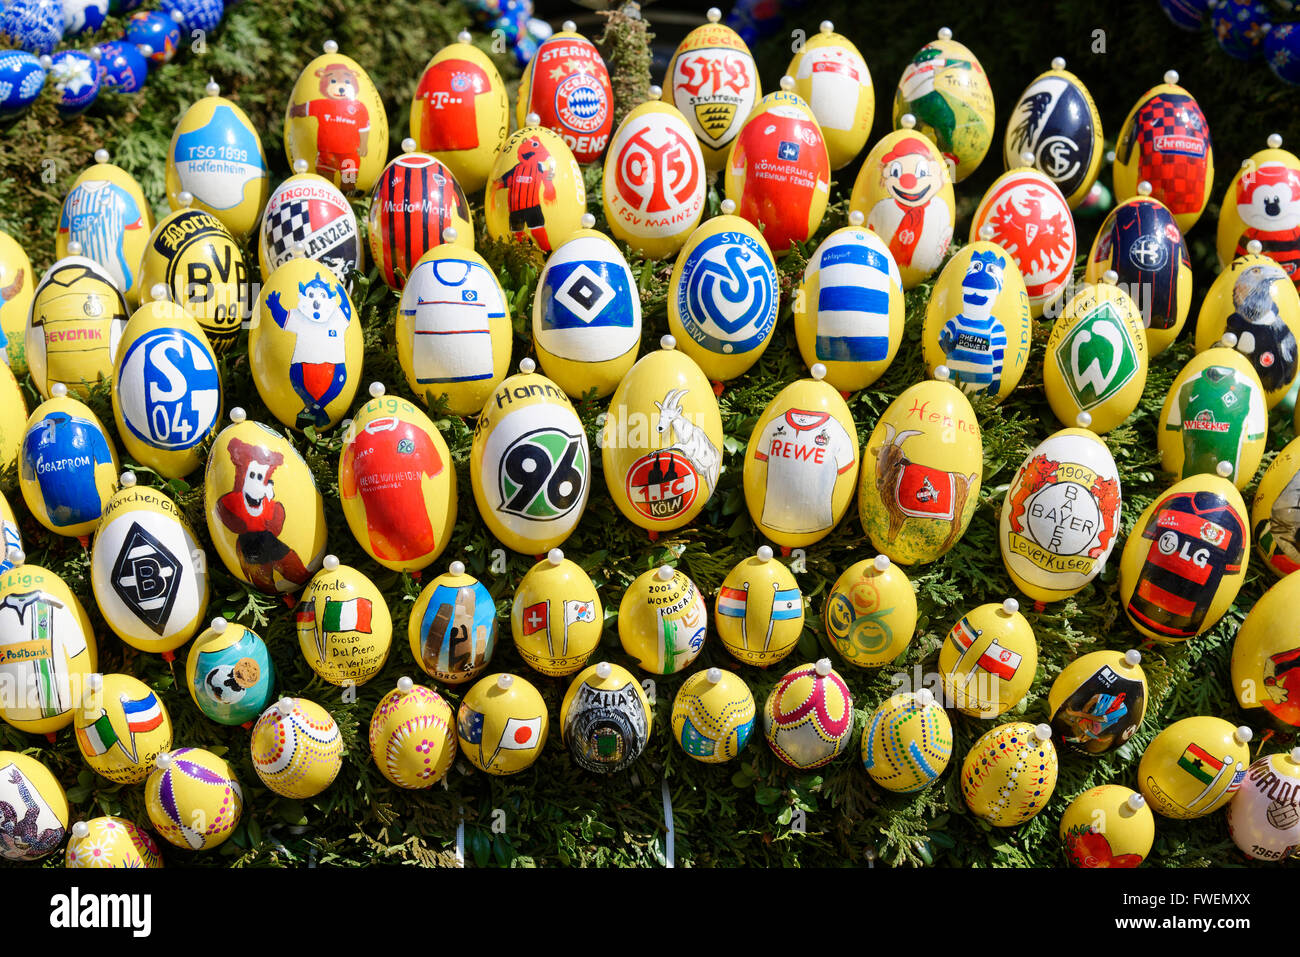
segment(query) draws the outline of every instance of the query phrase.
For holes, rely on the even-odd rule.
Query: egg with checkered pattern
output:
[[[914,692],[897,694],[885,701],[873,712],[862,735],[861,752],[864,766],[874,782],[889,791],[907,793],[922,790],[938,779],[945,771],[951,758],[953,737],[950,720],[931,692],[924,688]]]
[[[745,682],[736,674],[715,667],[691,675],[682,685],[674,700],[671,715],[673,737],[690,757],[707,764],[721,764],[734,758],[745,748],[753,729],[756,713],[755,701]]]
[[[808,770],[826,765],[844,751],[853,733],[853,701],[848,686],[833,668],[829,659],[823,658],[814,663],[799,666],[787,673],[770,692],[764,706],[764,730],[769,746],[782,761],[798,770]]]
[[[163,867],[163,861],[156,843],[144,829],[127,819],[113,816],[104,816],[85,821],[80,821],[72,826],[65,857],[65,866],[70,869],[83,868],[117,868],[134,869]]]
[[[1011,827],[1023,824],[1039,812],[1051,798],[1058,778],[1058,760],[1049,725],[1013,722],[995,727],[978,739],[965,758],[961,775],[961,789],[967,806],[974,814],[996,827]]]
[[[415,790],[432,787],[446,775],[457,754],[457,739],[452,708],[444,698],[432,689],[416,684],[408,677],[403,677],[375,708],[370,721],[368,739],[372,758],[385,778],[398,787]]]
[[[332,784],[342,766],[344,746],[338,724],[326,709],[307,699],[285,697],[262,713],[252,732],[251,751],[253,766],[264,785],[281,796],[293,799],[305,799],[321,793]]]
[[[181,848],[196,851],[214,848],[230,837],[240,820],[243,806],[242,791],[231,767],[225,760],[209,751],[193,748],[181,748],[160,754],[145,786],[145,802],[150,821],[163,838]]]

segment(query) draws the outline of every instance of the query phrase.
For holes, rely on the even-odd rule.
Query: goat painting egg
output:
[[[583,165],[595,162],[606,149],[613,127],[614,103],[609,73],[601,54],[590,40],[571,30],[563,30],[555,33],[541,43],[526,67],[520,82],[517,103],[517,123],[523,127],[528,113],[537,113],[542,125],[560,135],[572,150],[576,160]]]
[[[875,559],[859,561],[848,568],[837,578],[826,599],[823,615],[827,635],[835,649],[846,661],[859,667],[880,667],[895,660],[906,651],[912,640],[916,626],[917,608],[914,587],[902,569],[890,562],[886,555],[878,555]]]
[[[1272,573],[1280,578],[1300,569],[1300,438],[1289,443],[1274,459],[1261,478],[1251,510],[1251,522],[1257,550]]]
[[[838,170],[852,162],[864,147],[871,130],[875,111],[875,94],[869,69],[859,50],[850,40],[834,31],[831,21],[823,21],[817,34],[808,38],[787,67],[786,74],[795,79],[794,90],[809,106],[817,120],[827,144],[831,170]]]
[[[776,560],[770,546],[760,546],[756,555],[739,562],[724,579],[715,600],[714,625],[720,639],[732,656],[743,663],[764,667],[784,659],[795,647],[803,630],[805,615],[805,601],[794,575],[782,562]]]
[[[1223,197],[1217,227],[1217,251],[1220,265],[1226,268],[1232,260],[1247,253],[1252,239],[1261,243],[1261,254],[1274,260],[1300,290],[1300,158],[1282,147],[1282,138],[1275,134],[1268,138],[1268,147],[1252,155],[1234,175]]]
[[[722,168],[741,128],[762,94],[756,63],[745,42],[731,27],[712,20],[692,30],[681,42],[667,67],[663,100],[674,105],[687,120],[699,142],[707,169],[713,172]]]
[[[245,626],[214,617],[209,628],[200,635],[191,647],[186,662],[186,685],[195,704],[204,715],[219,724],[231,726],[253,722],[271,703],[275,685],[275,671],[267,648],[262,638]]]
[[[1249,360],[1234,349],[1215,347],[1193,357],[1175,378],[1161,412],[1159,442],[1163,469],[1183,479],[1200,473],[1230,478],[1240,490],[1252,482],[1262,458],[1267,438],[1267,411],[1263,387]]]

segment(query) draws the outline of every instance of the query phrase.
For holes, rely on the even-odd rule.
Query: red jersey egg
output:
[[[606,64],[595,46],[580,34],[567,30],[555,34],[541,44],[526,69],[520,83],[517,105],[517,120],[522,127],[529,112],[537,114],[542,125],[560,135],[573,151],[576,160],[583,165],[596,161],[607,146],[613,126],[613,94]]]
[[[403,142],[405,152],[386,166],[372,192],[368,221],[368,238],[372,256],[387,286],[397,290],[402,288],[412,267],[427,250],[444,242],[444,232],[449,226],[456,230],[454,242],[473,248],[473,235],[469,206],[464,193],[450,169],[432,155],[414,151],[414,140]]]

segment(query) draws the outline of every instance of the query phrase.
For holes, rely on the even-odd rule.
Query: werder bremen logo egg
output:
[[[1137,372],[1138,358],[1133,344],[1126,332],[1123,321],[1109,302],[1102,302],[1086,315],[1069,331],[1056,348],[1055,357],[1066,385],[1080,410],[1087,410],[1100,405],[1121,390]]]

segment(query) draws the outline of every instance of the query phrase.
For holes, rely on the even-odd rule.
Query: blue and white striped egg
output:
[[[26,110],[38,97],[44,86],[47,74],[34,54],[20,50],[0,50],[0,120],[15,116]]]

